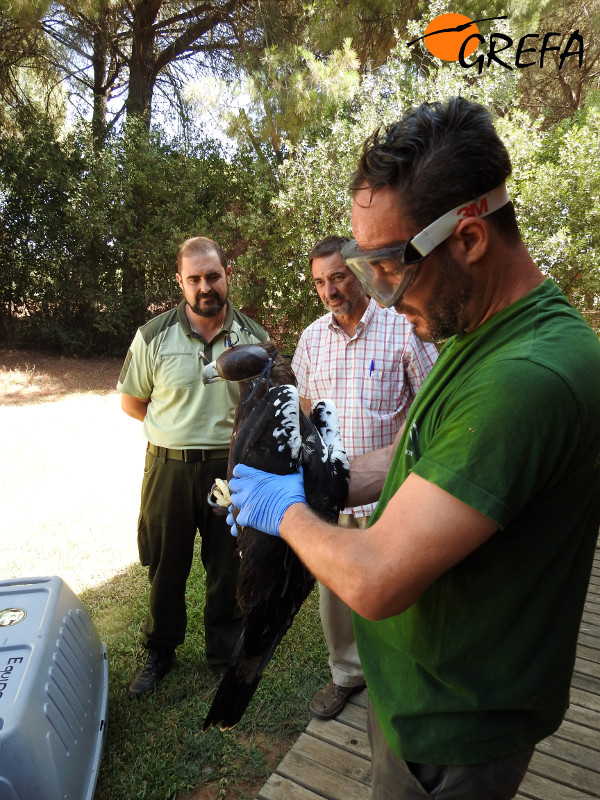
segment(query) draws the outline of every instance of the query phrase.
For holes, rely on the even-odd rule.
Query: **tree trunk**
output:
[[[92,57],[93,73],[93,104],[92,131],[94,151],[97,155],[103,149],[106,137],[106,124],[107,90],[106,81],[107,75],[108,43],[105,22],[106,11],[102,10],[99,15],[98,26],[93,35],[93,53]]]
[[[162,0],[142,0],[135,4],[132,33],[132,43],[129,68],[129,88],[126,109],[128,117],[135,115],[144,120],[148,129],[150,125],[152,95],[157,73],[155,49],[155,36],[154,25],[162,4]]]

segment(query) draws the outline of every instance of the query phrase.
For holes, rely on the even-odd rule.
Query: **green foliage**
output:
[[[340,49],[323,50],[272,45],[265,53],[245,109],[230,130],[238,134],[238,149],[226,157],[216,144],[201,139],[194,147],[129,120],[124,131],[107,138],[106,146],[94,152],[88,127],[60,139],[55,124],[37,111],[17,126],[17,135],[0,143],[0,213],[4,224],[0,247],[0,321],[24,342],[54,346],[66,352],[123,351],[138,324],[179,299],[174,280],[176,250],[183,238],[203,233],[221,242],[233,266],[232,301],[266,326],[285,352],[291,353],[303,328],[323,311],[307,271],[307,254],[318,240],[331,233],[351,235],[348,183],[364,140],[376,128],[398,118],[408,106],[461,94],[491,108],[515,165],[510,185],[524,237],[534,257],[579,308],[597,309],[598,292],[598,98],[588,87],[586,104],[558,124],[550,124],[546,110],[539,118],[523,100],[531,85],[527,70],[508,70],[493,64],[479,75],[453,62],[440,63],[422,46],[397,45],[383,65],[374,70],[358,64],[354,48],[347,40]],[[325,22],[337,14],[335,2],[323,4],[323,45],[328,44]],[[446,0],[434,0],[426,11],[429,18],[448,11]],[[422,19],[408,24],[407,41],[422,34]],[[308,30],[315,24],[316,9],[307,4]],[[296,13],[293,0],[290,7],[278,6],[273,13]],[[494,23],[495,30],[509,30],[509,21]],[[475,0],[470,14],[485,16]],[[385,2],[371,4],[382,12]]]
[[[359,63],[355,52],[351,47],[350,40],[346,40],[341,49],[335,49],[327,58],[318,58],[304,47],[292,46],[285,48],[272,47],[266,50],[260,66],[255,66],[245,82],[243,90],[247,95],[245,108],[235,111],[224,111],[228,134],[239,142],[248,142],[267,159],[272,152],[280,161],[304,134],[312,130],[319,130],[334,117],[340,105],[353,97],[359,81],[358,67]]]
[[[0,242],[0,257],[4,266],[0,279],[0,315],[5,333],[15,342],[56,349],[64,353],[124,352],[137,326],[150,314],[178,301],[179,293],[175,291],[176,251],[183,238],[203,233],[219,240],[226,250],[234,246],[237,233],[226,213],[246,196],[246,175],[224,160],[217,145],[205,141],[186,151],[179,142],[167,142],[158,132],[148,133],[130,126],[125,133],[108,140],[105,150],[95,154],[88,125],[60,140],[52,121],[45,116],[28,114],[19,135],[0,143],[0,210],[3,232]]]
[[[528,248],[541,269],[553,278],[576,307],[590,311],[600,308],[600,182],[598,158],[600,151],[600,103],[592,96],[585,108],[555,127],[545,130],[521,113],[510,115],[500,122],[501,131],[510,148],[514,169],[512,187],[521,229]]]

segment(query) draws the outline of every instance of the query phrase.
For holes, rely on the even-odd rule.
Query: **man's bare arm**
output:
[[[350,467],[350,479],[348,495],[346,506],[355,506],[377,501],[380,495],[404,427],[404,424],[397,434],[392,444],[384,448],[367,453],[352,460]]]
[[[411,606],[437,578],[484,543],[498,528],[495,522],[428,481],[412,472],[393,497],[378,521],[360,534],[350,536],[341,528],[324,522],[304,504],[292,504],[285,513],[279,529],[281,537],[289,544],[314,575],[355,611],[368,619],[379,620],[401,613]]]
[[[150,401],[149,399],[144,400],[133,396],[122,393],[121,396],[121,409],[129,416],[140,421],[143,421],[146,415],[148,405]]]
[[[308,416],[310,412],[312,404],[311,399],[303,397],[299,397],[299,401],[300,407],[303,413]]]

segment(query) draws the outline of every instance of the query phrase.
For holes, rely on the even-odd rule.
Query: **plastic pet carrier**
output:
[[[108,685],[108,671],[106,650],[88,613],[78,598],[59,577],[0,581],[0,800],[89,800],[93,797],[106,732]]]

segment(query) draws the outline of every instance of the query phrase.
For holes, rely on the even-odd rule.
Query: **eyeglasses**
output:
[[[365,251],[360,249],[355,240],[348,243],[340,250],[343,260],[362,283],[367,293],[383,306],[389,307],[397,303],[404,293],[414,282],[419,272],[422,261],[440,244],[452,234],[461,219],[475,216],[484,217],[494,212],[510,201],[504,184],[472,201],[452,209],[405,242],[395,243],[382,248]]]

